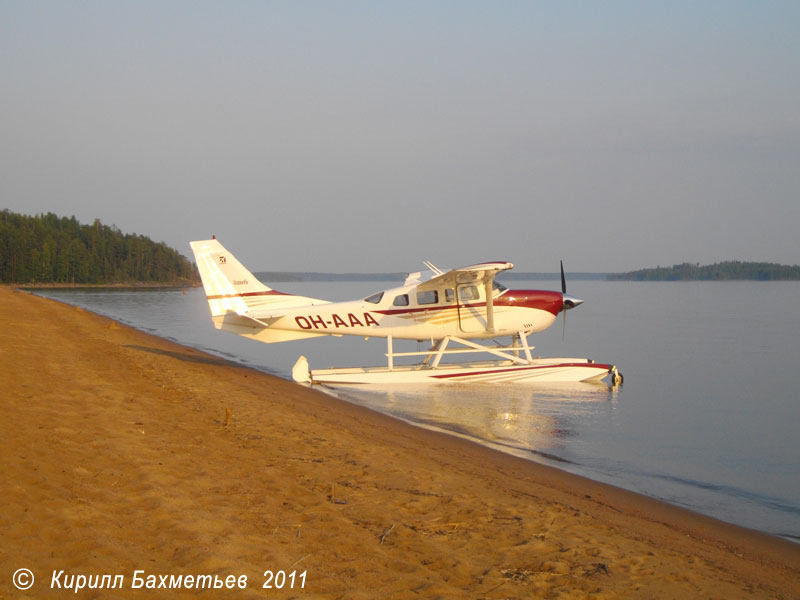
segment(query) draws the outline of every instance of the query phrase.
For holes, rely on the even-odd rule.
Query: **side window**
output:
[[[461,301],[469,301],[478,299],[479,295],[477,287],[473,285],[467,285],[459,287],[459,297]]]
[[[399,295],[394,299],[393,304],[395,306],[408,306],[409,304],[409,298],[407,294],[401,294],[403,295]]]
[[[438,292],[435,290],[428,290],[428,291],[417,292],[417,304],[422,305],[434,304],[438,303]]]
[[[453,289],[452,288],[449,288],[445,289],[445,294],[446,302],[451,303],[453,302],[455,298],[455,294]]]

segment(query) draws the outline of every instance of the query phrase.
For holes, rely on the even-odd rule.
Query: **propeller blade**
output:
[[[561,260],[561,278],[562,294],[566,294],[566,283],[564,269],[563,264],[563,260]]]

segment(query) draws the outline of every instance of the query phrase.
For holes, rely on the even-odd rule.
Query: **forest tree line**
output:
[[[104,225],[98,219],[91,225],[80,224],[75,217],[60,217],[52,213],[31,216],[16,214],[4,209],[0,214],[0,283],[62,283],[99,284],[139,282],[186,283],[199,280],[195,266],[182,255],[162,242],[157,243],[144,236],[133,234],[123,234],[117,227]]]
[[[772,263],[728,261],[707,265],[684,263],[670,267],[660,267],[645,269],[624,273],[609,274],[607,278],[611,280],[646,281],[729,280],[755,280],[759,281],[780,280],[800,280],[800,266],[796,265],[790,266]]]

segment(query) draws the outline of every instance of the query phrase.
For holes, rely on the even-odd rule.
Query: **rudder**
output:
[[[246,298],[271,293],[273,290],[261,282],[215,239],[190,242],[205,290],[212,316],[218,316],[230,311],[245,315],[251,308]]]
[[[215,239],[190,242],[201,277],[211,312],[212,318],[234,313],[252,318],[267,317],[271,311],[297,306],[326,303],[324,300],[286,294],[274,290],[261,282],[218,241]]]

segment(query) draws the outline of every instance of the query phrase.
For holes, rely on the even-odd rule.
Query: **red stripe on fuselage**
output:
[[[369,311],[385,315],[393,315],[417,313],[422,312],[447,310],[459,308],[457,304],[443,305],[445,306],[437,305],[431,305],[418,308],[387,309],[383,310],[375,310]],[[481,304],[460,305],[463,306],[485,306],[485,302]]]
[[[494,306],[522,307],[547,311],[556,316],[563,308],[563,295],[559,292],[540,290],[508,290],[493,300]],[[385,315],[397,315],[460,308],[478,308],[487,306],[485,302],[474,303],[439,305],[428,305],[416,308],[405,308],[376,310],[370,311]]]

